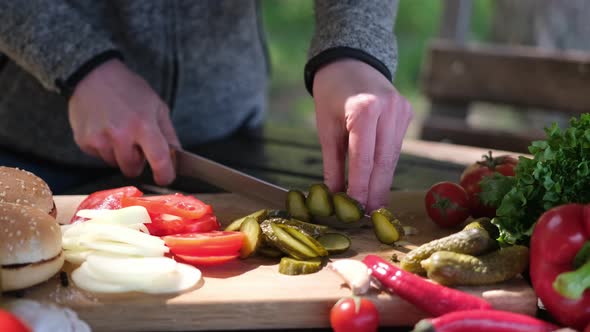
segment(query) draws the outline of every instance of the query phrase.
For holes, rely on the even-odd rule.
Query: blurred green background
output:
[[[270,103],[269,122],[277,125],[315,128],[313,112],[313,101],[304,88],[303,79],[303,68],[306,61],[306,55],[314,28],[313,7],[313,0],[262,0],[264,22],[272,63],[272,81],[270,93]],[[442,0],[400,0],[395,28],[395,34],[397,38],[399,62],[394,84],[413,104],[416,114],[413,126],[408,132],[408,136],[415,136],[421,120],[428,111],[428,104],[420,94],[419,85],[420,69],[429,40],[437,35],[442,6]],[[493,13],[493,0],[476,0],[473,2],[470,40],[486,40],[490,34],[491,20]]]

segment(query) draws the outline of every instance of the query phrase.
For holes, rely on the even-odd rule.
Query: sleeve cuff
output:
[[[113,59],[118,59],[124,62],[124,58],[121,52],[117,50],[108,50],[96,55],[84,63],[66,79],[56,79],[55,83],[58,88],[61,95],[68,99],[71,97],[78,83],[84,79],[88,74],[101,65],[106,62]]]
[[[345,58],[352,58],[363,62],[371,66],[381,73],[390,81],[393,79],[392,73],[390,71],[384,63],[375,57],[361,50],[348,47],[335,47],[323,51],[309,60],[305,66],[304,71],[304,80],[307,91],[313,96],[313,83],[316,72],[324,66],[337,60]]]

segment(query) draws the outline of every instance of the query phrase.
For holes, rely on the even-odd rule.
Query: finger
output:
[[[370,177],[373,167],[373,160],[376,136],[375,135],[379,113],[376,96],[370,95],[366,95],[362,94],[349,99],[345,105],[346,121],[346,126],[349,133],[348,162],[349,167],[348,176],[348,194],[353,198],[366,207],[369,193],[369,183]]]
[[[412,118],[411,106],[403,99],[398,100],[394,100],[387,106],[392,108],[382,112],[377,127],[374,162],[369,185],[369,198],[367,204],[367,210],[372,211],[383,206],[387,206],[395,169],[400,156],[402,143],[408,126]]]
[[[331,121],[325,121],[319,118],[321,113],[316,110],[316,114],[318,114],[318,127],[322,129],[319,132],[319,138],[321,146],[323,165],[323,170],[324,182],[332,192],[337,192],[344,191],[345,187],[345,163],[347,143],[344,124]]]
[[[160,129],[159,125],[154,122],[143,125],[140,130],[137,143],[138,143],[147,161],[150,165],[152,170],[155,182],[159,185],[168,185],[174,180],[175,174],[170,153],[170,149],[167,141]]]
[[[181,146],[179,139],[174,128],[170,117],[170,113],[167,107],[163,103],[158,112],[158,123],[163,135],[166,139],[167,143],[175,147],[180,148]]]
[[[140,175],[144,167],[144,159],[139,149],[131,139],[131,136],[126,133],[120,132],[122,133],[113,133],[112,138],[114,149],[114,155],[118,165],[124,175],[130,177],[136,177]]]
[[[117,167],[117,163],[116,159],[114,155],[112,144],[111,144],[109,139],[103,136],[99,138],[95,138],[93,142],[92,147],[96,152],[101,159],[110,166]]]

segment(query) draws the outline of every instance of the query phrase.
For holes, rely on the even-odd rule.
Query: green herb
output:
[[[542,213],[551,208],[565,203],[590,203],[590,114],[582,114],[579,119],[574,118],[570,119],[570,127],[563,132],[556,123],[545,130],[547,136],[546,140],[534,141],[528,149],[534,158],[520,157],[513,179],[499,175],[487,179],[482,185],[481,197],[489,203],[496,203],[498,216],[492,220],[500,229],[499,241],[512,244],[527,244],[535,224]]]

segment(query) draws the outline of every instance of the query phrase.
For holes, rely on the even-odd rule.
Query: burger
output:
[[[31,206],[2,202],[0,206],[0,274],[1,291],[11,291],[26,288],[48,280],[60,270],[64,263],[64,255],[62,249],[61,229],[55,219],[42,210]]]
[[[3,166],[0,166],[0,202],[6,202],[33,207],[41,210],[55,218],[57,213],[52,192],[47,184],[44,180],[32,173],[21,169]]]

